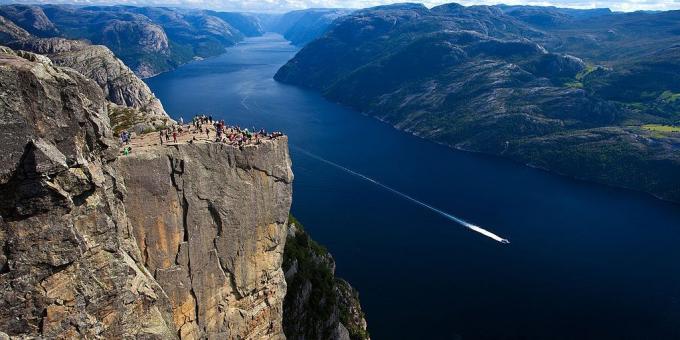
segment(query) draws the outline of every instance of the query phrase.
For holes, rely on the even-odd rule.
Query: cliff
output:
[[[123,192],[122,179],[110,163],[116,158],[117,146],[108,122],[106,101],[100,87],[72,69],[55,67],[46,58],[28,53],[17,54],[3,47],[0,53],[0,115],[0,214],[0,331],[13,335],[39,336],[49,338],[101,337],[116,338],[140,336],[170,338],[175,335],[167,296],[139,260],[141,256],[129,225],[121,199]]]
[[[241,148],[215,143],[135,146],[131,155],[121,156],[109,119],[110,104],[99,84],[70,68],[55,66],[47,57],[0,46],[0,166],[0,337],[78,338],[229,339],[284,338],[284,299],[287,294],[301,295],[288,289],[282,267],[288,232],[288,216],[292,198],[292,174],[286,136]],[[294,323],[299,313],[286,318]]]
[[[345,9],[307,9],[288,12],[273,20],[268,27],[271,31],[276,32],[281,34],[295,45],[299,46],[303,46],[323,35],[334,20],[343,16],[350,14],[353,10]]]
[[[184,145],[140,151],[118,160],[118,168],[125,179],[126,193],[124,201],[129,220],[142,255],[141,260],[170,298],[173,312],[173,321],[181,338],[282,338],[282,304],[286,289],[281,263],[286,234],[286,224],[292,196],[291,189],[292,175],[286,140],[279,139],[274,141],[265,141],[263,145],[245,147],[243,151],[235,147],[220,144]]]

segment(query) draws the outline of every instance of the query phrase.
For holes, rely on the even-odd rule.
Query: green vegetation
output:
[[[110,121],[114,131],[114,135],[119,135],[122,131],[131,129],[137,124],[144,122],[144,117],[140,114],[138,110],[131,108],[115,106],[109,106],[109,109],[108,109]]]
[[[294,235],[289,235],[284,249],[283,270],[287,273],[292,269],[296,274],[286,276],[288,291],[284,301],[284,317],[283,324],[285,334],[290,338],[297,338],[320,339],[330,338],[337,322],[341,322],[349,330],[351,339],[356,340],[364,340],[369,338],[369,334],[353,321],[351,305],[359,305],[357,293],[345,281],[335,278],[333,270],[334,261],[326,249],[310,238],[301,223],[291,215],[289,219],[289,224],[293,224],[296,228]]]
[[[337,305],[337,298],[334,292],[334,275],[325,261],[319,261],[319,256],[327,255],[326,250],[312,239],[303,230],[303,226],[291,215],[290,222],[299,228],[293,237],[288,237],[284,251],[283,267],[285,271],[289,270],[293,265],[297,264],[297,272],[292,279],[288,281],[288,293],[284,301],[284,311],[299,307],[308,312],[308,317],[303,320],[286,320],[294,316],[289,313],[284,312],[284,331],[290,335],[292,329],[301,328],[306,331],[305,336],[313,339],[318,338],[328,338],[330,334],[319,334],[327,330],[318,329],[317,325],[331,318],[334,306]],[[303,291],[303,286],[308,282],[312,285],[308,300],[304,302],[304,306],[296,306],[296,295]],[[302,321],[305,325],[290,325]]]
[[[663,125],[659,124],[647,124],[642,126],[643,129],[650,131],[666,133],[680,133],[680,126]]]
[[[370,339],[370,335],[368,331],[362,328],[357,324],[353,321],[353,317],[348,303],[340,303],[340,321],[345,325],[349,332],[352,339],[355,340],[365,340]],[[352,293],[352,299],[359,302],[359,297],[357,292],[351,288],[347,282],[343,280],[337,280],[337,285],[342,286],[341,290]],[[360,311],[362,317],[365,317],[362,311]]]
[[[159,119],[163,122],[157,125],[155,122],[149,122],[146,118],[145,113],[133,108],[123,107],[115,105],[109,105],[108,110],[110,122],[116,136],[118,136],[122,131],[131,130],[138,124],[145,124],[146,126],[142,129],[141,133],[149,133],[158,131],[167,127],[169,120],[164,117]]]
[[[680,93],[674,93],[671,91],[665,91],[660,95],[659,99],[667,103],[673,103],[680,99]]]
[[[599,68],[593,65],[589,64],[587,64],[585,69],[577,74],[575,78],[576,78],[579,82],[583,80],[583,79],[594,71],[598,69]]]
[[[584,86],[582,82],[578,81],[571,81],[569,82],[564,83],[564,84],[565,87],[581,89],[585,87]]]

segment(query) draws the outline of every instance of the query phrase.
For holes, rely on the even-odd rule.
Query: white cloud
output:
[[[362,8],[397,2],[388,0],[0,0],[0,3],[65,3],[86,5],[97,4],[123,4],[143,6],[176,6],[214,9],[218,10],[278,12],[297,9],[329,7],[348,8]],[[530,5],[553,6],[577,8],[610,8],[616,11],[654,10],[665,10],[680,9],[680,0],[604,0],[600,1],[592,0],[545,0],[541,1],[527,0],[459,0],[458,2],[465,5],[490,5],[501,3],[516,5]],[[445,0],[424,0],[423,2],[426,6],[430,7],[450,2]]]

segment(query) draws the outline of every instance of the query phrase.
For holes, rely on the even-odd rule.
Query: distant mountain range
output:
[[[233,13],[223,13],[211,11],[145,7],[118,6],[84,7],[57,5],[33,6],[25,5],[0,6],[0,15],[12,21],[20,27],[41,38],[60,37],[72,39],[84,39],[94,44],[105,45],[110,49],[140,76],[147,77],[170,70],[195,58],[215,56],[223,53],[226,47],[232,46],[246,37],[260,35],[263,31],[256,17],[247,14]]]
[[[0,15],[38,38],[49,38],[58,37],[70,39],[85,40],[93,44],[107,46],[139,76],[148,77],[171,70],[196,58],[206,58],[224,53],[225,48],[232,46],[248,37],[260,36],[266,31],[280,33],[297,45],[301,46],[323,34],[334,19],[351,12],[349,10],[333,9],[316,9],[297,11],[279,15],[239,13],[159,7],[38,5],[0,5]],[[6,43],[7,37],[0,36],[0,44]]]
[[[303,46],[324,34],[333,21],[352,12],[352,10],[344,9],[311,9],[305,10],[293,11],[276,17],[267,27],[269,31],[279,33],[294,44],[299,46]]]
[[[106,46],[98,45],[92,45],[85,41],[68,39],[56,37],[50,38],[38,38],[0,15],[0,44],[19,50],[16,53],[25,58],[31,59],[49,57],[43,62],[73,69],[97,83],[108,101],[108,109],[113,129],[117,133],[125,129],[133,129],[139,132],[164,126],[172,122],[160,102],[153,94],[147,85],[139,78],[119,59]]]
[[[418,4],[400,4],[357,11],[335,20],[325,34],[305,47],[277,73],[276,80],[319,90],[329,99],[350,106],[406,131],[456,148],[499,155],[571,176],[649,192],[657,196],[680,202],[680,135],[676,132],[680,123],[680,11],[658,12],[614,13],[605,9],[581,10],[525,6],[466,6],[450,4],[429,9]]]

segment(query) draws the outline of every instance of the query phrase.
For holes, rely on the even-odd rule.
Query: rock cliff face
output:
[[[139,260],[141,256],[130,228],[121,199],[123,194],[122,179],[111,165],[117,150],[108,121],[106,101],[100,87],[72,69],[53,67],[46,58],[28,53],[17,54],[3,47],[0,53],[0,142],[2,146],[0,165],[0,331],[13,335],[40,336],[48,338],[106,337],[121,338],[137,336],[171,338],[175,335],[167,296]]]
[[[280,139],[275,141],[266,141],[261,146],[245,147],[242,152],[237,148],[220,144],[198,145],[184,145],[174,148],[137,152],[132,156],[118,159],[118,167],[125,180],[127,191],[124,201],[129,220],[142,255],[142,262],[169,296],[173,312],[173,322],[181,338],[191,339],[206,338],[283,338],[282,323],[282,305],[286,287],[281,265],[286,235],[286,224],[292,196],[291,189],[292,175],[286,140]]]
[[[323,35],[334,20],[343,16],[350,14],[353,10],[343,9],[308,9],[289,12],[273,20],[268,28],[272,31],[282,34],[288,40],[298,46],[303,46],[308,43]]]

